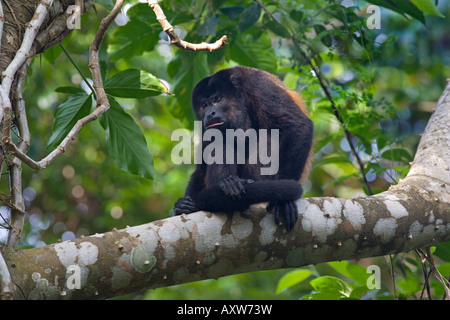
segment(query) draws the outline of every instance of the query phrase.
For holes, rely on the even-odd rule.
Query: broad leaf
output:
[[[218,15],[212,15],[212,16],[205,19],[204,23],[200,26],[198,30],[198,34],[201,36],[216,36],[216,28],[219,21]]]
[[[259,5],[255,4],[253,4],[246,8],[241,15],[239,23],[239,28],[242,33],[244,31],[257,22],[261,14],[261,9]]]
[[[162,93],[168,93],[168,89],[161,81],[151,74],[147,72],[134,69],[128,69],[118,73],[111,78],[105,81],[104,85],[106,93],[116,97],[131,98],[143,98],[158,95]]]
[[[247,38],[243,36],[239,36],[233,43],[230,51],[232,59],[242,65],[253,67],[265,70],[272,73],[275,73],[277,65],[277,58],[270,43],[270,42],[265,41],[266,39],[261,38],[257,40],[252,39],[251,37]]]
[[[411,0],[422,12],[433,15],[438,16],[444,18],[445,16],[440,13],[437,9],[433,2],[430,0]],[[397,0],[397,2],[399,1],[401,0]]]
[[[338,278],[330,276],[322,276],[311,281],[310,284],[313,288],[315,290],[321,293],[330,294],[334,294],[347,296],[351,291],[345,282]]]
[[[278,283],[276,291],[277,294],[281,292],[283,290],[291,287],[299,283],[308,278],[311,274],[311,270],[305,269],[298,269],[287,273],[282,277]]]
[[[220,11],[230,19],[235,19],[243,12],[244,8],[244,6],[240,5],[236,5],[234,6],[224,7],[219,9]]]
[[[393,148],[383,152],[381,155],[382,158],[387,159],[393,161],[405,162],[409,162],[413,160],[413,158],[409,153],[407,150],[400,148]]]
[[[122,169],[128,172],[148,179],[152,179],[154,175],[153,157],[148,149],[145,138],[141,130],[130,115],[124,111],[118,102],[109,95],[110,109],[100,117],[100,123],[107,133],[106,140],[108,149],[110,154],[118,166]]]
[[[436,249],[434,253],[433,254],[438,257],[444,260],[445,261],[450,261],[450,242],[443,242],[445,243],[440,243],[436,245]]]
[[[192,126],[195,118],[191,106],[191,99],[193,90],[199,81],[210,74],[207,63],[206,55],[204,52],[200,52],[193,55],[188,52],[180,51],[170,63],[168,69],[168,74],[172,77],[171,81],[173,88],[172,92],[174,93],[176,99],[172,99],[169,107],[172,114],[181,120],[187,125]]]
[[[108,51],[109,57],[112,61],[116,61],[122,58],[130,58],[142,55],[143,52],[152,50],[159,40],[159,31],[154,30],[150,25],[140,20],[131,20],[125,25],[116,28],[109,44]]]
[[[59,87],[55,89],[55,92],[71,94],[85,93],[85,91],[79,87],[65,86],[61,87]]]
[[[425,18],[422,11],[417,8],[413,3],[408,0],[367,0],[367,2],[380,6],[387,8],[391,10],[399,13],[403,15],[407,14],[423,23],[425,26]]]
[[[53,132],[46,147],[52,148],[56,147],[67,135],[76,123],[79,120],[90,113],[90,110],[92,106],[92,95],[88,95],[85,93],[78,93],[71,96],[56,109],[53,127]]]

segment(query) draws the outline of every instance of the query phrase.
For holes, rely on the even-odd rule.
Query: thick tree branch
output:
[[[424,133],[409,175],[386,192],[365,198],[343,199],[329,197],[301,199],[297,202],[300,214],[299,222],[291,232],[286,232],[283,227],[276,226],[272,215],[267,213],[262,205],[253,206],[244,214],[225,215],[200,212],[174,217],[146,224],[32,249],[19,251],[5,246],[0,247],[15,285],[12,291],[14,298],[45,299],[91,299],[106,298],[147,288],[155,288],[245,272],[301,266],[335,260],[357,259],[408,251],[450,240],[450,82],[446,88]],[[60,279],[70,279],[74,265],[78,269],[81,282],[80,289],[71,289],[71,283]]]
[[[163,11],[159,5],[157,0],[148,0],[148,4],[153,10],[155,14],[157,19],[164,31],[170,37],[171,43],[181,49],[191,51],[208,51],[212,52],[221,48],[225,45],[227,40],[227,36],[223,36],[213,44],[202,42],[204,43],[196,44],[190,43],[180,39],[175,31],[173,27],[168,21]]]

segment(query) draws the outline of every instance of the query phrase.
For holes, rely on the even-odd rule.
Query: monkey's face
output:
[[[228,119],[227,110],[228,112],[227,100],[220,93],[216,93],[208,97],[201,98],[200,105],[197,112],[200,121],[201,119],[205,129],[215,128],[221,130],[222,130],[228,127]]]
[[[213,128],[218,129],[224,133],[226,129],[249,128],[248,112],[246,104],[240,91],[232,82],[229,74],[226,72],[219,72],[212,76],[202,79],[194,89],[192,100],[192,104],[198,120],[202,120],[204,131]]]

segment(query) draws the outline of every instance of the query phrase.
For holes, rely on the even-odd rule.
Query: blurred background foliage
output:
[[[147,4],[129,0],[105,38],[100,57],[108,65],[108,77],[130,68],[146,71],[167,83],[172,94],[136,99],[116,98],[124,110],[131,115],[143,132],[154,162],[154,180],[149,180],[123,171],[115,163],[106,146],[105,133],[98,120],[86,126],[69,149],[46,169],[36,172],[24,166],[24,195],[28,214],[21,248],[35,247],[77,237],[170,217],[173,203],[183,194],[194,165],[173,165],[171,151],[178,141],[171,141],[172,130],[179,128],[191,129],[194,115],[190,107],[191,90],[199,80],[220,69],[240,64],[263,69],[278,75],[290,89],[302,92],[315,126],[315,158],[313,170],[305,186],[305,197],[317,196],[356,197],[368,194],[343,132],[314,74],[300,50],[310,57],[327,83],[365,167],[366,177],[375,192],[384,191],[407,173],[421,134],[450,74],[450,2],[432,0],[442,16],[414,12],[409,15],[401,8],[396,12],[380,7],[381,29],[368,29],[367,22],[372,13],[365,10],[371,3],[365,1],[337,0],[316,1],[184,0],[165,0],[160,3],[168,19],[181,37],[190,42],[214,41],[225,33],[228,37],[228,45],[217,52],[183,52],[171,46]],[[388,256],[354,262],[326,263],[295,270],[278,270],[239,275],[143,292],[122,298],[169,299],[257,299],[338,298],[393,299],[394,293],[401,298],[420,298],[423,284],[422,266],[414,253],[393,256],[396,284],[394,292]],[[24,93],[32,138],[29,156],[39,160],[48,154],[47,144],[51,136],[55,111],[69,96],[54,90],[62,86],[84,87],[81,76],[59,45],[34,58]],[[112,0],[101,0],[81,19],[81,27],[63,41],[63,45],[83,74],[89,78],[88,49],[101,19],[113,5]],[[368,276],[365,266],[376,264],[381,268],[382,289],[367,292],[359,290]],[[443,244],[435,251],[441,272],[448,278],[450,274],[450,246]],[[442,297],[443,287],[436,281],[431,283],[433,297]],[[9,193],[8,179],[1,179],[0,192]],[[7,207],[0,209],[3,218],[8,216]],[[388,1],[369,1],[383,6]],[[0,228],[0,240],[4,242],[5,234]],[[298,40],[296,45],[292,40],[294,34]]]

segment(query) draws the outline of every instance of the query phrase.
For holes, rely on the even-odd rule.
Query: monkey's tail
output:
[[[231,198],[226,196],[219,186],[215,186],[202,190],[195,199],[196,206],[201,210],[215,212],[245,211],[250,205],[265,202],[295,201],[301,197],[303,193],[302,187],[296,180],[281,179],[283,180],[264,180],[252,182],[250,183],[246,181],[242,183],[246,193],[241,194],[240,198]]]

